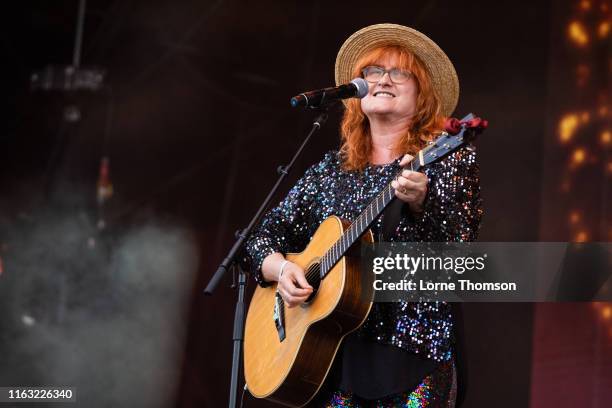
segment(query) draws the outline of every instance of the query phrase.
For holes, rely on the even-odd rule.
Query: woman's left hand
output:
[[[418,213],[423,211],[423,205],[427,191],[428,178],[425,174],[418,172],[404,169],[396,180],[392,181],[392,187],[395,189],[395,193],[398,198],[408,204],[411,210]],[[413,156],[406,154],[399,163],[402,167],[406,165],[412,160]]]

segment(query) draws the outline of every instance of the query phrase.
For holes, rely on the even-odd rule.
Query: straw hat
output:
[[[335,79],[337,85],[348,83],[353,79],[352,74],[354,66],[361,56],[372,49],[384,45],[397,45],[402,46],[418,57],[429,73],[432,81],[433,88],[440,98],[442,106],[442,114],[448,117],[454,112],[459,96],[459,81],[452,62],[437,44],[420,32],[405,26],[394,24],[376,24],[364,28],[356,32],[345,41],[338,53],[335,66]]]

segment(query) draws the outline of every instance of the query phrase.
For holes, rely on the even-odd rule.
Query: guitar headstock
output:
[[[445,123],[445,131],[433,142],[420,152],[423,158],[419,160],[421,166],[429,164],[438,160],[442,157],[475,140],[480,133],[486,129],[488,125],[488,121],[478,117],[476,117],[471,113],[460,120],[453,118],[447,119]]]

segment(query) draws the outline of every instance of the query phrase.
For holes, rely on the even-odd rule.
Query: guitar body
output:
[[[343,338],[356,329],[365,321],[370,310],[374,293],[371,282],[363,282],[359,268],[359,244],[346,255],[340,259],[320,283],[315,295],[306,304],[291,308],[285,307],[284,323],[286,336],[281,343],[273,316],[276,288],[276,284],[265,288],[257,287],[251,301],[246,321],[244,345],[244,369],[246,382],[252,395],[258,398],[265,398],[287,406],[298,407],[304,406],[315,396],[325,379]],[[337,217],[331,216],[318,227],[305,251],[295,254],[287,254],[286,258],[307,270],[314,263],[340,238],[349,224]],[[370,231],[361,238],[361,242],[374,242]],[[355,250],[355,256],[350,255]]]

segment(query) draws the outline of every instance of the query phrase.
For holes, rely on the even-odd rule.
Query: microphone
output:
[[[305,107],[319,107],[334,100],[351,98],[353,97],[362,98],[366,96],[368,92],[368,84],[364,79],[359,77],[352,80],[349,84],[345,84],[334,87],[330,87],[322,89],[306,92],[293,97],[290,102],[292,107],[304,106]]]

